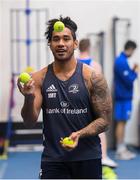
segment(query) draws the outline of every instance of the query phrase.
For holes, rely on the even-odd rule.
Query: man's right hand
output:
[[[23,84],[21,83],[19,78],[18,77],[17,84],[18,88],[21,93],[25,96],[32,95],[34,95],[35,87],[35,83],[33,79],[29,80],[29,82],[25,84]]]
[[[134,64],[133,70],[137,73],[139,73],[140,72],[140,68],[138,64]]]

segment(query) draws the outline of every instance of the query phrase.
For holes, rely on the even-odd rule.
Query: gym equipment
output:
[[[11,78],[10,93],[8,111],[8,115],[6,126],[6,132],[3,138],[3,141],[1,141],[0,148],[1,153],[0,155],[0,159],[7,159],[8,155],[7,157],[8,148],[11,142],[10,141],[13,136],[16,135],[16,130],[15,128],[13,132],[14,119],[15,119],[14,115],[21,114],[20,113],[20,109],[16,109],[16,107],[19,103],[19,101],[23,98],[21,97],[18,98],[19,94],[16,87],[15,88],[15,83],[20,73],[25,69],[30,69],[27,67],[33,67],[33,69],[37,70],[44,66],[45,65],[46,66],[49,62],[48,63],[49,55],[49,50],[44,36],[45,24],[48,20],[49,13],[48,9],[34,9],[30,7],[30,2],[31,1],[27,0],[25,1],[26,3],[25,8],[11,9],[10,12],[10,30],[11,58]],[[23,133],[18,129],[18,135]],[[21,123],[17,123],[19,128]],[[32,130],[28,132],[31,134]],[[16,114],[13,113],[17,110]],[[40,130],[41,128],[39,124],[39,126]],[[22,143],[18,141],[17,143]],[[38,135],[38,130],[37,133]],[[41,130],[40,133],[41,135]]]
[[[113,52],[113,59],[114,61],[116,57],[122,50],[126,41],[128,40],[130,36],[131,22],[129,18],[125,18],[113,17],[112,22],[112,44],[113,50],[112,48]]]
[[[92,59],[93,57],[93,61],[94,60],[100,64],[101,64],[102,68],[102,71],[104,71],[104,41],[105,33],[102,31],[98,33],[88,33],[87,36],[90,40],[91,44],[91,54],[90,52]]]

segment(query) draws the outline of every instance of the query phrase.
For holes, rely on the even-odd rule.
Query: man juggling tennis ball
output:
[[[59,21],[57,21],[57,23],[56,21],[54,25],[53,28],[54,26],[54,31],[57,32],[62,32],[64,30],[65,26],[63,22]]]
[[[28,83],[31,78],[31,76],[26,72],[24,72],[20,74],[19,78],[20,82],[24,84]]]

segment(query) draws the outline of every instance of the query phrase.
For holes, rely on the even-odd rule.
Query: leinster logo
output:
[[[68,92],[70,93],[74,93],[74,94],[78,92],[79,91],[78,87],[79,89],[78,84],[73,84],[69,87]]]
[[[61,101],[60,104],[62,108],[65,108],[69,106],[69,103],[65,101]]]

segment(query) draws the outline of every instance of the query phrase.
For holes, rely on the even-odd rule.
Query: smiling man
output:
[[[48,22],[45,34],[47,40],[54,57],[54,61],[46,67],[37,72],[32,75],[32,79],[26,84],[23,87],[18,79],[18,85],[20,92],[24,95],[25,99],[21,112],[24,121],[27,126],[31,126],[34,125],[38,118],[41,108],[43,112],[43,141],[44,149],[42,154],[40,178],[43,179],[90,179],[88,178],[97,179],[102,179],[101,150],[100,140],[98,134],[105,131],[108,127],[111,121],[112,113],[112,103],[107,84],[103,76],[85,64],[78,62],[77,61],[74,55],[74,51],[78,45],[76,37],[77,24],[68,17],[60,17],[60,19],[53,19]],[[54,24],[58,21],[63,22],[65,26],[64,30],[60,32],[54,32]],[[63,138],[68,137],[75,142],[71,146],[63,144]]]

